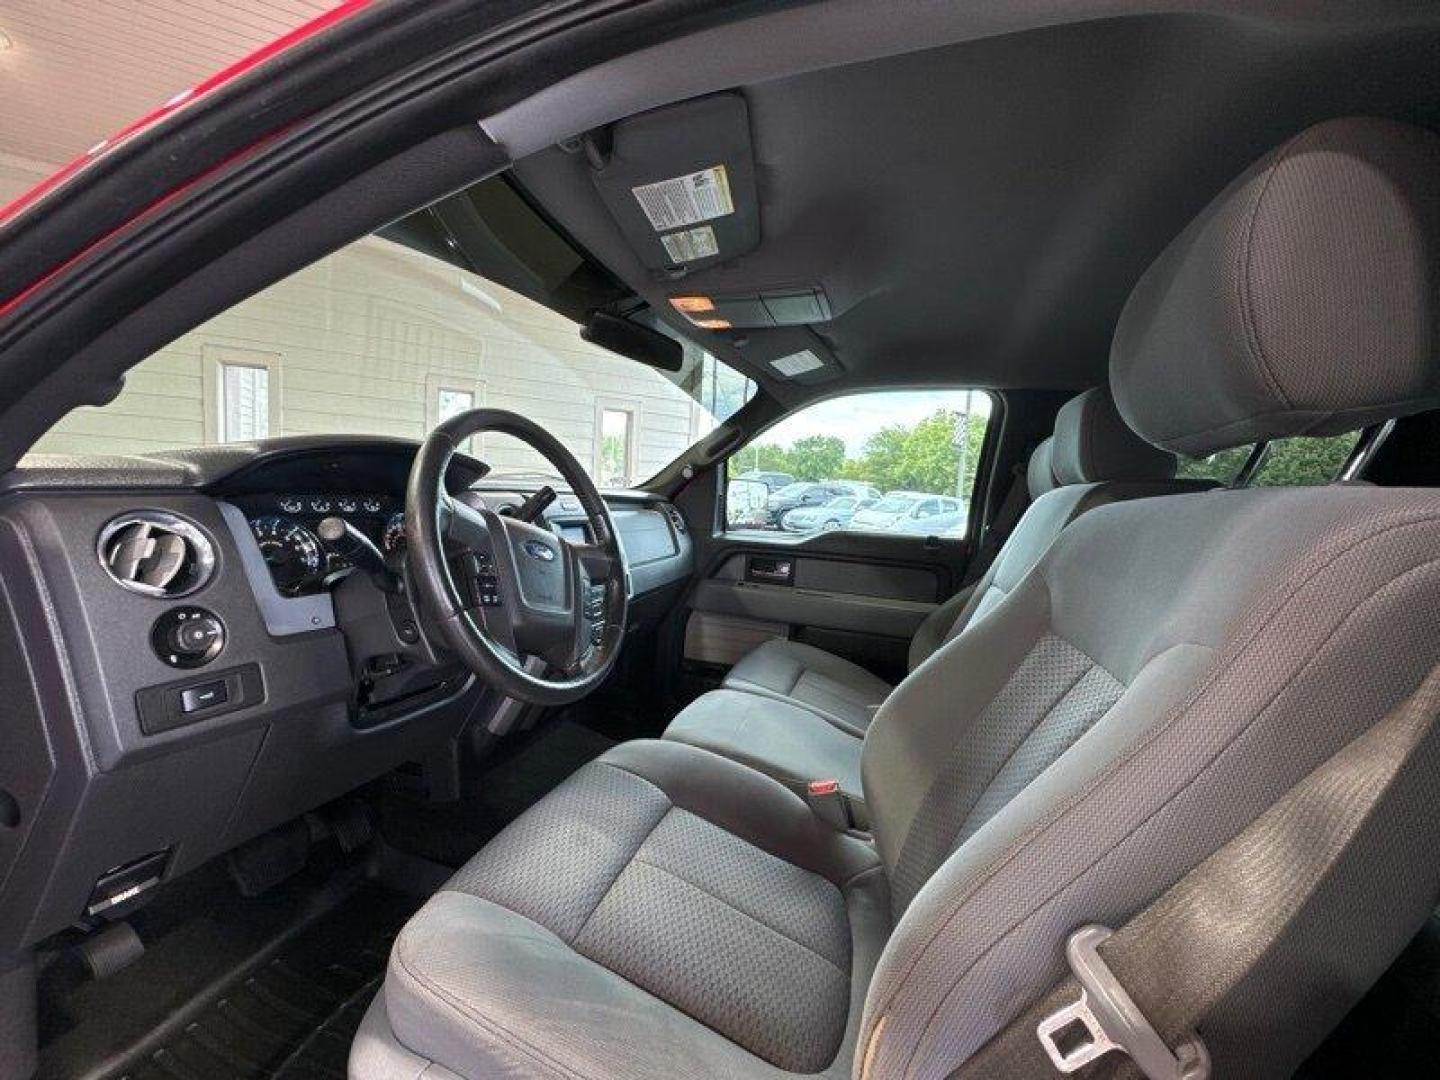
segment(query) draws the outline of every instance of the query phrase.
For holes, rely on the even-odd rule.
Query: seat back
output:
[[[1347,486],[1288,490],[1218,490],[1103,505],[1070,524],[994,608],[917,668],[884,703],[864,744],[863,779],[878,849],[890,878],[896,928],[869,990],[856,1070],[863,1076],[946,1076],[1060,979],[1067,935],[1086,922],[1121,924],[1249,824],[1306,774],[1412,693],[1440,659],[1440,491]],[[1335,432],[1432,407],[1440,400],[1437,330],[1440,325],[1440,137],[1390,122],[1348,119],[1314,127],[1261,160],[1219,196],[1142,277],[1119,322],[1110,367],[1116,403],[1130,425],[1158,446],[1199,455],[1265,438]],[[1221,1008],[1204,1030],[1219,1075],[1278,1076],[1293,1068],[1412,933],[1440,885],[1440,866],[1416,867],[1410,836],[1354,881],[1387,883],[1329,898],[1335,930],[1355,923],[1354,941],[1299,978],[1274,985],[1261,1048],[1250,1017]],[[1427,816],[1423,838],[1440,842],[1440,823]]]
[[[973,587],[956,595],[929,615],[913,637],[907,660],[912,671],[935,651],[990,611],[1027,573],[1068,523],[1087,511],[1113,502],[1210,488],[1210,481],[1176,480],[1177,457],[1140,439],[1120,416],[1108,390],[1096,386],[1068,401],[1057,414],[1054,433],[1033,451],[1027,470],[1027,486],[1032,500],[981,579]]]

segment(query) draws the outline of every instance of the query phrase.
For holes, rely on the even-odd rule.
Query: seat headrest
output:
[[[1175,456],[1144,441],[1129,427],[1119,413],[1109,391],[1096,387],[1081,393],[1064,404],[1056,416],[1050,463],[1054,478],[1061,485],[1121,480],[1129,481],[1172,478],[1178,464]]]
[[[1137,284],[1120,317],[1111,351],[1109,381],[1121,414],[1138,433],[1156,445],[1195,456],[1278,436],[1333,435],[1440,404],[1440,136],[1413,126],[1371,118],[1347,118],[1312,126],[1258,161],[1226,189],[1168,246]]]
[[[1026,479],[1028,492],[1031,500],[1036,499],[1059,486],[1053,471],[1052,459],[1053,449],[1053,435],[1043,440],[1032,453],[1027,466]]]

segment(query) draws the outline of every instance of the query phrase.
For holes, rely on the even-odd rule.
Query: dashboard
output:
[[[337,516],[395,559],[401,559],[404,490],[418,444],[404,439],[305,437],[129,457],[50,459],[0,477],[0,650],[25,662],[0,665],[0,700],[7,701],[6,752],[0,756],[0,788],[13,802],[15,824],[0,829],[0,950],[13,953],[125,894],[115,883],[142,866],[147,884],[167,879],[408,762],[422,761],[474,724],[510,722],[514,706],[433,644],[405,596],[376,587],[369,574],[349,572],[346,554],[320,539],[321,522]],[[676,508],[645,492],[605,492],[626,562],[631,596],[628,631],[655,624],[677,605],[694,570],[693,546]],[[483,462],[457,454],[445,479],[451,497],[502,512],[521,503],[534,487],[490,478]],[[545,516],[550,529],[569,540],[585,540],[585,517],[573,494],[561,491]]]

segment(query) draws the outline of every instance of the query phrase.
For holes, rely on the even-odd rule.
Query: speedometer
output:
[[[319,575],[324,565],[324,556],[319,540],[309,529],[295,521],[277,516],[268,516],[252,520],[250,524],[258,545],[265,559],[277,588],[284,593],[296,593]]]

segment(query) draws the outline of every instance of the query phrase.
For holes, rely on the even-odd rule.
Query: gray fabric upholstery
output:
[[[912,670],[931,655],[939,646],[959,635],[967,627],[993,610],[1036,564],[1067,525],[1089,510],[1115,502],[1211,490],[1217,485],[1205,480],[1114,481],[1064,485],[1032,503],[986,573],[968,593],[957,615],[933,647],[921,651],[912,645],[910,660]]]
[[[862,737],[877,708],[891,690],[891,685],[850,661],[801,642],[776,639],[761,644],[732,667],[724,682],[725,687],[797,703],[819,714],[842,730]]]
[[[349,1075],[367,1080],[436,1080],[461,1080],[456,1073],[414,1053],[400,1043],[390,1027],[383,986],[368,1006],[351,1047],[347,1070]]]
[[[1112,346],[1109,377],[1121,414],[1146,440],[1170,449],[1198,456],[1253,441],[1302,434],[1334,434],[1440,404],[1440,216],[1440,137],[1416,127],[1375,119],[1344,119],[1313,126],[1268,155],[1222,192],[1145,273],[1123,310]]]
[[[868,825],[860,773],[861,737],[831,723],[810,709],[779,699],[722,688],[702,695],[677,714],[665,731],[664,738],[704,748],[761,771],[801,793],[810,780],[836,779],[850,803],[855,821],[862,828]]]
[[[760,646],[735,667],[748,675],[742,682],[726,681],[726,689],[703,694],[674,717],[662,737],[716,751],[792,785],[810,779],[837,778],[855,808],[856,823],[866,828],[870,820],[859,777],[863,727],[837,722],[834,702],[847,669],[855,673],[854,685],[869,687],[855,692],[848,715],[868,725],[878,706],[874,677],[849,662],[797,642],[777,641]],[[916,669],[941,647],[993,611],[1024,578],[1068,523],[1095,507],[1118,501],[1178,492],[1209,490],[1209,482],[1159,480],[1066,485],[1042,496],[1028,508],[990,569],[977,585],[942,605],[940,618],[928,619],[912,643],[909,658]],[[824,659],[825,675],[820,677],[829,691],[828,708],[817,708],[812,697],[784,694],[783,688],[811,655]],[[767,670],[785,674],[763,688],[756,685]]]
[[[1026,478],[1027,489],[1030,499],[1034,500],[1058,486],[1058,482],[1053,471],[1053,455],[1054,443],[1052,435],[1041,442],[1032,453],[1027,465]]]
[[[1108,390],[1096,386],[1067,401],[1058,412],[1051,442],[1051,470],[1059,485],[1095,483],[1108,480],[1165,480],[1174,477],[1178,463],[1175,456],[1144,441],[1122,419]]]
[[[777,1076],[787,1072],[847,1071],[864,987],[889,927],[885,883],[871,848],[818,822],[800,799],[773,781],[716,755],[678,744],[629,742],[575,774],[471,860],[405,929],[395,946],[386,983],[385,1025],[408,1052],[464,1075]],[[623,1040],[615,1039],[616,1022],[626,1023]]]
[[[1099,664],[1058,635],[1048,633],[1039,638],[989,705],[977,716],[966,737],[953,743],[926,791],[896,855],[892,873],[892,896],[901,910],[954,849],[958,847],[1050,765],[1118,700],[1125,688]]]
[[[1440,492],[1333,487],[1323,489],[1224,491],[1108,505],[1075,521],[999,608],[920,667],[883,705],[864,744],[863,779],[878,849],[892,879],[899,923],[871,992],[862,1052],[870,1053],[872,1076],[944,1076],[1063,974],[1063,940],[1084,922],[1120,923],[1238,832],[1308,771],[1412,691],[1440,657]],[[987,816],[983,803],[1009,768],[1014,747],[1022,747],[1034,780]],[[1103,671],[1082,701],[1045,706],[1067,673]],[[1294,1064],[1309,1047],[1279,1037],[1273,1057]],[[1250,1075],[1241,1056],[1217,1063],[1217,1075]],[[1212,1044],[1241,1055],[1239,1031]],[[936,749],[968,746],[965,762]],[[1286,1030],[1278,1012],[1266,1029]]]

